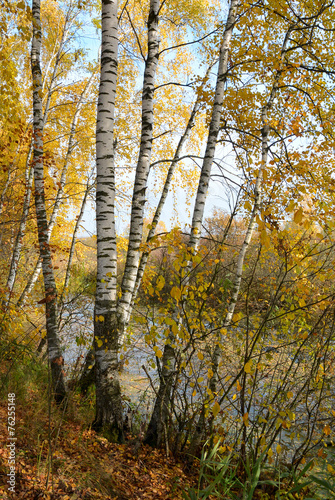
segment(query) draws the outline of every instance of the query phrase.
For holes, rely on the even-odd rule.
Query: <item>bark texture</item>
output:
[[[273,105],[279,86],[279,82],[283,67],[290,30],[288,30],[284,40],[280,56],[281,66],[276,72],[273,85],[267,101],[262,109],[261,117],[262,123],[261,136],[262,140],[261,145],[261,164],[256,179],[254,191],[254,202],[248,225],[238,257],[236,265],[235,277],[233,281],[233,287],[225,318],[222,326],[226,329],[230,328],[240,290],[243,272],[244,260],[256,226],[256,218],[261,209],[262,197],[262,185],[263,173],[267,165],[268,160],[269,140],[269,113]],[[209,387],[213,394],[217,392],[220,379],[219,369],[222,358],[222,339],[216,344],[212,357],[212,367],[213,375],[209,382]],[[200,445],[204,434],[203,418],[204,408],[200,416],[196,431],[194,434],[189,450],[191,455],[195,454],[197,449]]]
[[[201,228],[208,188],[217,140],[220,129],[220,124],[224,93],[224,88],[227,76],[229,51],[232,35],[237,13],[238,0],[232,0],[230,7],[225,30],[220,50],[218,71],[213,109],[209,129],[205,155],[200,176],[193,214],[191,236],[188,246],[196,250],[200,238]],[[175,349],[170,346],[171,342],[165,345],[163,354],[163,358],[168,357],[169,363],[163,366],[155,409],[151,417],[146,436],[144,441],[153,446],[160,446],[164,438],[162,431],[166,426],[167,422],[168,409],[170,405],[173,374],[175,367]],[[186,272],[186,277],[190,274]],[[188,284],[184,281],[184,285]],[[160,410],[161,407],[164,411]]]
[[[159,0],[150,0],[150,7],[148,19],[148,51],[146,61],[143,81],[142,104],[142,118],[140,148],[136,170],[135,180],[132,201],[131,220],[130,224],[129,243],[124,273],[121,287],[122,293],[119,303],[118,310],[118,317],[120,325],[124,328],[129,319],[135,289],[140,257],[140,246],[142,242],[145,198],[152,150],[153,130],[153,124],[154,86],[159,54],[158,15],[160,4]]]
[[[33,34],[31,52],[31,64],[33,84],[33,163],[35,187],[35,205],[37,222],[39,246],[42,266],[45,293],[46,325],[49,363],[51,368],[53,387],[55,398],[58,403],[62,402],[66,395],[63,367],[64,362],[62,357],[57,324],[57,293],[50,250],[49,241],[48,225],[45,201],[44,178],[43,149],[43,121],[42,98],[42,77],[40,63],[41,33],[40,10],[40,0],[33,0],[32,7],[33,29]]]
[[[94,338],[96,377],[96,414],[93,429],[103,433],[108,440],[123,442],[123,417],[118,368],[119,331],[116,315],[116,272],[117,258],[115,224],[115,178],[114,155],[114,127],[115,99],[117,79],[118,37],[117,0],[102,0],[102,33],[101,66],[97,119],[96,138],[96,157],[97,179],[96,203],[97,243],[97,283],[95,305]]]
[[[154,447],[160,447],[167,439],[167,426],[170,414],[170,404],[171,393],[174,381],[175,369],[175,350],[171,345],[167,343],[164,348],[160,378],[160,385],[156,396],[154,408],[151,417],[145,436],[144,443]],[[173,342],[174,335],[170,331],[169,341]]]

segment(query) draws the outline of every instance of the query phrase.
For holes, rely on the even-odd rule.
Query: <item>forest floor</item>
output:
[[[0,499],[60,499],[64,500],[95,499],[110,499],[117,500],[148,499],[176,500],[182,498],[182,493],[192,480],[181,464],[161,452],[146,446],[137,447],[137,441],[130,441],[123,445],[112,444],[81,424],[77,419],[66,418],[60,426],[59,418],[53,418],[49,426],[48,414],[36,413],[35,405],[24,408],[18,403],[16,409],[15,442],[16,462],[15,493],[9,491],[7,482],[9,470],[8,455],[7,402],[0,402]],[[51,456],[49,442],[53,443]]]
[[[128,436],[128,441],[122,445],[110,443],[90,429],[90,425],[94,416],[94,398],[89,396],[84,399],[73,393],[65,412],[55,406],[48,394],[49,380],[46,368],[33,362],[28,365],[4,362],[0,366],[0,499],[55,500],[103,500],[178,500],[183,498],[183,492],[197,481],[197,470],[187,471],[183,464],[172,458],[166,456],[166,452],[153,449],[142,445],[139,437]],[[9,491],[9,481],[10,464],[8,463],[11,443],[15,443],[15,492]],[[15,423],[9,421],[8,408],[8,393],[15,393]],[[11,440],[10,431],[16,439]],[[137,435],[141,436],[140,430]]]

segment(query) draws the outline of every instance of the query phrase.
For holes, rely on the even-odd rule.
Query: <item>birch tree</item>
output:
[[[31,65],[33,84],[33,163],[35,187],[35,203],[38,232],[39,249],[41,254],[45,297],[42,301],[45,303],[48,352],[48,357],[51,369],[53,388],[56,401],[59,403],[63,401],[66,395],[66,391],[63,370],[63,360],[58,333],[57,322],[57,293],[49,242],[48,225],[45,201],[43,151],[43,120],[42,97],[42,78],[40,62],[41,40],[40,0],[34,0],[32,6],[33,34],[31,50]]]
[[[122,409],[120,387],[118,372],[118,332],[116,314],[117,297],[116,288],[117,255],[116,250],[115,217],[115,179],[114,156],[114,129],[115,97],[117,81],[118,51],[118,34],[117,1],[102,0],[101,24],[102,30],[101,65],[99,95],[97,115],[96,150],[97,183],[96,194],[97,248],[97,282],[95,304],[94,339],[96,374],[96,417],[93,425],[95,429],[103,431],[109,439],[123,441],[123,434]]]
[[[232,0],[230,6],[225,29],[220,50],[215,94],[212,114],[209,128],[205,154],[199,180],[198,187],[193,214],[191,235],[188,245],[195,252],[200,238],[205,205],[216,146],[220,128],[220,124],[225,85],[227,77],[230,44],[237,15],[238,0]],[[174,371],[175,361],[175,351],[173,347],[173,335],[171,335],[164,347],[162,362],[162,371],[160,379],[160,384],[157,395],[154,408],[145,438],[145,442],[153,446],[160,446],[163,441],[169,413],[169,408]]]
[[[123,440],[121,396],[118,375],[118,351],[127,326],[146,262],[145,255],[141,261],[143,237],[143,226],[150,168],[156,164],[152,161],[155,119],[154,108],[155,79],[157,73],[159,54],[159,13],[165,4],[156,0],[150,0],[148,7],[146,52],[143,48],[143,37],[136,36],[139,53],[144,62],[143,86],[141,94],[141,128],[132,195],[130,220],[129,243],[119,296],[116,287],[116,267],[117,257],[115,228],[115,176],[114,155],[115,134],[114,115],[117,55],[116,50],[116,34],[113,39],[108,41],[106,27],[107,19],[114,19],[114,24],[109,29],[109,33],[116,33],[117,25],[116,14],[107,14],[104,5],[102,15],[102,35],[101,78],[99,97],[97,127],[97,211],[98,267],[95,318],[96,386],[97,387],[95,428],[104,432],[112,440]],[[168,174],[154,224],[157,224],[171,181],[174,168],[179,159],[182,148],[191,131],[198,108],[197,103],[188,120],[184,135],[172,159],[172,169]],[[110,120],[103,125],[101,116],[109,116]],[[114,57],[108,59],[103,55],[105,50]],[[110,100],[102,104],[103,98],[107,99],[107,94]],[[109,85],[109,91],[104,91],[105,85]],[[109,81],[105,77],[105,70],[109,76]],[[166,159],[161,161],[167,163],[171,161]],[[131,22],[132,29],[137,31]]]

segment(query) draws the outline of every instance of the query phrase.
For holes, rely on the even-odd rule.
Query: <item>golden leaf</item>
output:
[[[253,362],[249,361],[245,364],[244,369],[244,371],[248,374],[250,374],[252,369],[252,363]]]
[[[295,212],[294,217],[294,219],[293,219],[296,224],[299,224],[302,220],[303,216],[303,212],[302,208],[300,208]]]
[[[155,353],[158,358],[162,358],[163,354],[161,350],[159,349],[157,349]]]
[[[220,406],[218,402],[216,401],[212,409],[212,411],[214,418],[217,416],[220,410]]]
[[[171,290],[170,294],[172,298],[173,298],[178,301],[180,300],[181,296],[181,292],[180,288],[176,287],[173,287]]]
[[[329,426],[330,425],[326,425],[323,430],[324,434],[327,436],[329,436],[331,432],[331,430]]]

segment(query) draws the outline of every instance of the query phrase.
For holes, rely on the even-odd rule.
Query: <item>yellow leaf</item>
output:
[[[242,387],[239,382],[238,380],[237,383],[237,390],[240,391],[241,391]]]
[[[157,349],[155,353],[158,358],[162,358],[163,354],[161,350],[159,349]]]
[[[287,398],[290,399],[293,397],[293,392],[289,391],[288,393],[287,391]]]
[[[324,434],[328,436],[330,435],[331,431],[330,427],[328,426],[330,425],[326,425],[323,430]]]
[[[268,248],[270,244],[270,240],[269,235],[268,235],[266,230],[264,229],[263,229],[260,236],[261,244],[267,248]]]
[[[212,409],[212,411],[214,418],[217,416],[220,410],[220,406],[218,402],[216,401]]]
[[[214,373],[213,373],[212,369],[209,368],[208,371],[208,378],[212,378]]]
[[[237,396],[235,393],[232,398],[233,402],[237,397]]]
[[[181,296],[181,292],[180,288],[176,287],[173,287],[171,290],[170,294],[172,298],[173,298],[178,301],[180,300]]]
[[[280,454],[281,450],[282,449],[280,444],[278,444],[276,448],[277,455],[278,454]]]
[[[244,371],[248,374],[250,374],[252,369],[252,363],[253,362],[249,361],[245,364],[244,369]]]
[[[199,359],[199,360],[203,360],[204,358],[203,354],[200,352],[199,351],[197,355]]]
[[[192,394],[192,397],[195,397],[196,395],[196,391],[195,388]]]
[[[163,276],[159,276],[156,283],[156,288],[158,291],[162,290],[163,286],[164,288],[165,282],[165,278]]]
[[[273,455],[273,450],[270,448],[268,451],[268,456],[270,459]]]
[[[295,212],[294,217],[294,221],[297,225],[298,224],[302,221],[303,214],[303,212],[302,208],[300,208],[296,211],[298,212]]]
[[[44,338],[46,336],[47,332],[46,331],[42,331],[41,334],[41,338]]]
[[[249,425],[248,414],[248,412],[247,412],[243,415],[242,419],[243,417],[243,422],[246,427]]]

